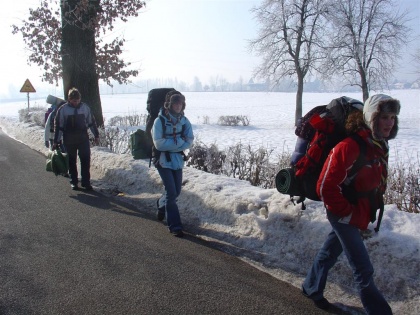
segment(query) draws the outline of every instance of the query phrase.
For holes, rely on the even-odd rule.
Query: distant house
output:
[[[268,89],[268,84],[266,83],[255,83],[253,79],[251,78],[248,83],[245,87],[247,91],[252,91],[256,92],[261,91],[267,91]]]

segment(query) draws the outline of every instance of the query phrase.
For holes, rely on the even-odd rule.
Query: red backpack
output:
[[[303,117],[296,128],[295,133],[298,137],[295,150],[292,156],[291,167],[281,170],[276,177],[276,188],[281,193],[290,195],[291,197],[298,196],[298,203],[303,202],[306,198],[318,201],[320,200],[316,191],[316,185],[324,163],[329,153],[334,146],[347,137],[345,130],[345,122],[350,112],[354,110],[363,110],[363,103],[357,100],[344,96],[333,100],[327,105],[321,105],[314,108]],[[366,145],[362,139],[355,134],[353,137],[359,144],[361,148],[361,152],[366,151]],[[360,154],[360,157],[353,168],[354,173],[364,164],[362,160],[365,154]]]

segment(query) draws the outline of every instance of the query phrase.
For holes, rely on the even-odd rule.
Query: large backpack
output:
[[[155,120],[158,116],[160,110],[163,106],[165,102],[166,96],[169,92],[176,91],[174,88],[157,88],[149,91],[148,96],[147,103],[147,107],[148,115],[146,123],[146,133],[152,143],[151,129]]]
[[[298,137],[295,151],[292,156],[291,167],[280,170],[276,177],[276,188],[281,193],[290,195],[293,201],[294,196],[299,197],[297,201],[298,203],[302,202],[302,210],[305,207],[303,202],[306,198],[318,201],[320,200],[316,192],[316,185],[324,163],[329,153],[334,146],[347,137],[345,130],[345,122],[350,112],[363,109],[363,102],[344,96],[333,100],[327,105],[323,105],[317,106],[310,111],[301,119],[296,128],[295,133]],[[361,153],[351,170],[351,174],[355,174],[365,163],[366,143],[356,134],[351,136],[359,145]]]
[[[51,107],[49,107],[45,113],[45,118],[44,125],[45,125],[50,114],[54,115],[50,118],[50,126],[45,126],[45,127],[50,129],[50,132],[54,132],[54,118],[59,107],[64,104],[66,103],[66,101],[60,98],[56,97],[52,95],[48,95],[46,101],[47,103],[51,105]]]
[[[148,114],[146,121],[146,126],[145,131],[140,129],[131,135],[130,143],[132,155],[133,155],[134,159],[152,158],[153,154],[153,142],[151,132],[152,127],[155,120],[158,117],[160,109],[162,108],[165,102],[166,96],[169,92],[176,92],[175,88],[157,88],[149,91],[147,101],[147,107],[146,107]]]
[[[159,151],[153,144],[151,132],[153,125],[154,119],[155,121],[154,115],[158,116],[160,110],[163,106],[165,102],[169,101],[171,96],[175,94],[181,94],[180,92],[172,88],[168,89],[154,89],[149,92],[148,104],[148,108],[149,114],[148,119],[151,118],[151,123],[146,126],[146,135],[150,137],[151,147],[151,155],[149,164],[149,168],[153,162],[156,166],[163,151]],[[164,138],[175,136],[172,132],[168,134],[166,132],[166,123],[164,118],[160,116],[160,121],[162,125],[162,130]],[[170,161],[171,159],[169,152],[163,152],[166,156],[167,161]],[[185,125],[182,125],[182,131],[179,133],[182,134],[185,132]],[[183,156],[184,160],[187,160],[187,157],[184,152],[180,152]],[[163,96],[164,92],[166,92],[165,96],[162,100],[161,98]],[[160,106],[159,105],[160,99],[162,101]]]

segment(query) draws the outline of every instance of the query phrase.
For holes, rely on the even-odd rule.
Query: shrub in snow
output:
[[[398,209],[406,212],[415,213],[420,213],[420,177],[419,158],[415,159],[409,159],[409,161],[404,164],[398,160],[395,167],[390,167],[388,171],[388,177],[387,181],[388,183],[386,192],[384,196],[384,200],[385,204],[393,204],[397,205]]]
[[[46,109],[42,107],[30,107],[28,111],[27,107],[26,109],[20,109],[18,112],[19,116],[19,120],[20,122],[31,123],[44,127],[45,115]]]
[[[131,114],[133,115],[125,116],[116,116],[111,118],[107,124],[110,126],[119,126],[123,127],[132,126],[130,127],[145,125],[146,123],[147,115],[145,114],[137,115],[139,114]]]
[[[221,116],[220,118],[219,116],[218,124],[222,126],[237,126],[241,124],[244,126],[249,126],[250,122],[249,118],[246,116]]]
[[[108,127],[106,128],[102,127],[98,128],[100,135],[100,141],[99,145],[103,147],[107,147],[109,149],[113,152],[120,154],[126,154],[131,152],[130,149],[128,140],[130,137],[131,132],[126,129],[117,127]],[[93,134],[90,138],[93,146],[94,141]],[[90,129],[89,132],[90,134]]]

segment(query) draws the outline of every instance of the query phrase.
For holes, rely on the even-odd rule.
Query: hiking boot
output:
[[[85,190],[89,191],[93,190],[93,187],[89,184],[81,184],[82,187],[86,189]]]
[[[75,184],[71,183],[71,189],[74,190],[78,190],[79,188],[77,183]]]
[[[322,310],[327,310],[333,305],[324,297],[318,300],[312,300],[317,308],[324,309]],[[306,297],[311,299],[308,295],[303,287],[302,288],[302,294]]]
[[[184,235],[183,231],[179,229],[180,230],[177,230],[171,231],[171,234],[176,237],[180,237],[180,238],[184,236]]]
[[[325,298],[323,298],[319,300],[313,300],[314,303],[316,307],[321,309],[323,310],[327,310],[331,307],[331,303]]]

